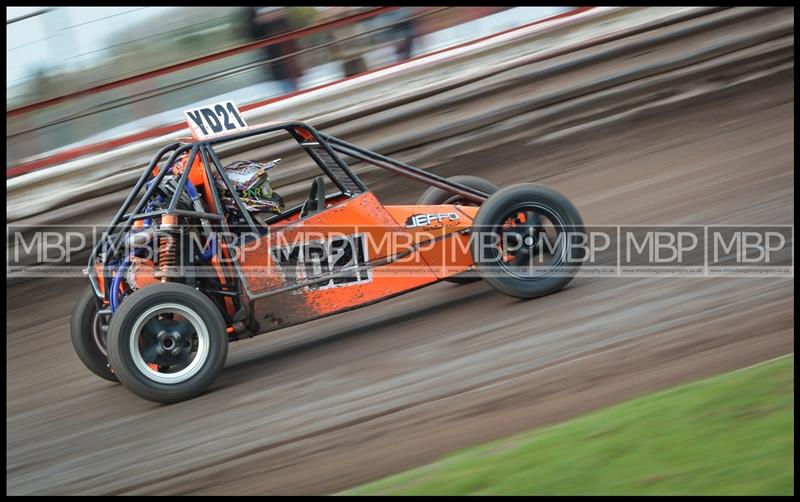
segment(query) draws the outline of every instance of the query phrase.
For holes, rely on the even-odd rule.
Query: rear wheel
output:
[[[452,205],[479,206],[475,202],[464,199],[460,196],[436,187],[429,187],[422,195],[416,204],[421,205]],[[455,182],[483,192],[491,195],[497,191],[498,187],[491,182],[482,178],[466,175],[459,175],[448,178],[449,181]],[[482,278],[473,271],[467,271],[466,273],[445,279],[446,281],[459,284],[463,284],[475,282]]]
[[[165,403],[177,402],[197,396],[210,386],[222,370],[227,356],[228,338],[223,317],[213,302],[194,288],[179,283],[164,283],[143,288],[126,299],[112,318],[109,330],[109,362],[116,372],[121,383],[133,393],[145,399]]]
[[[107,336],[101,325],[98,313],[99,307],[98,300],[92,287],[88,286],[78,299],[75,305],[71,319],[71,340],[75,351],[79,358],[88,369],[98,376],[109,381],[118,382],[117,378],[108,365],[106,342]]]
[[[519,184],[502,189],[491,196],[481,207],[473,222],[472,252],[474,261],[484,280],[496,289],[510,296],[522,298],[532,298],[546,295],[560,290],[572,280],[580,267],[582,257],[580,253],[585,239],[583,222],[575,206],[561,194],[548,187],[535,184]]]

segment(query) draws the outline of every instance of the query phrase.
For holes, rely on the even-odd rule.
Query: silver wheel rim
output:
[[[129,341],[129,347],[133,361],[137,369],[149,379],[159,383],[168,384],[177,384],[187,381],[200,371],[208,358],[210,347],[210,337],[207,327],[198,314],[184,305],[171,303],[158,305],[149,309],[139,316],[134,324]],[[178,314],[191,324],[193,331],[193,338],[197,337],[197,348],[193,357],[186,367],[171,373],[159,371],[150,367],[141,352],[140,343],[145,325],[156,317],[163,314]]]

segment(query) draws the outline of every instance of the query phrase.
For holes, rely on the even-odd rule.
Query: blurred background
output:
[[[568,9],[556,7],[413,7],[391,8],[357,7],[222,7],[200,8],[172,7],[8,7],[7,12],[7,110],[19,110],[7,119],[7,164],[13,165],[28,157],[93,142],[174,122],[190,105],[232,98],[241,106],[251,102],[318,86],[536,20]],[[41,106],[51,100],[106,85],[88,94]],[[169,70],[147,79],[147,73],[164,67]],[[229,50],[229,55],[211,60],[207,56]],[[273,40],[256,48],[252,43]]]
[[[7,252],[20,249],[10,235],[69,229],[90,237],[103,231],[157,150],[188,133],[182,110],[232,98],[250,124],[289,118],[305,120],[324,132],[443,176],[478,175],[502,187],[527,181],[549,185],[574,202],[587,225],[776,225],[794,227],[794,9],[769,7],[7,7]],[[69,336],[74,301],[88,286],[87,278],[43,268],[33,246],[18,262],[36,273],[7,274],[7,494],[331,494],[434,461],[455,450],[558,423],[624,401],[794,353],[793,261],[790,276],[602,277],[580,275],[561,292],[527,302],[503,296],[481,281],[461,286],[443,282],[371,306],[231,344],[226,368],[207,394],[173,406],[157,406],[91,374],[76,357]],[[514,438],[476,453],[476,460],[448,462],[463,471],[436,477],[426,470],[400,480],[405,489],[426,493],[648,493],[785,494],[793,490],[793,359],[783,359],[777,372],[741,373],[728,383],[661,403],[641,402],[612,416],[598,416],[543,443],[537,429],[517,472],[505,455],[521,442]],[[270,174],[274,186],[289,204],[304,200],[318,168],[291,140],[258,137],[214,148],[222,161],[284,159]],[[357,174],[383,204],[414,204],[428,186],[346,158]],[[70,257],[83,268],[90,252],[83,244]],[[509,473],[518,486],[502,485]]]

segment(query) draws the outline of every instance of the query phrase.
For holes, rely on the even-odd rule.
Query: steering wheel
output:
[[[325,206],[325,200],[326,194],[324,180],[322,176],[318,176],[313,180],[309,196],[303,205],[300,215],[300,219],[321,211]]]

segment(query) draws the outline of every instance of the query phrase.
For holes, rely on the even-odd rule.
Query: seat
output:
[[[324,180],[323,176],[317,176],[312,183],[309,196],[303,205],[300,215],[301,219],[319,212],[325,208],[325,204],[326,192]]]

